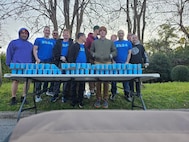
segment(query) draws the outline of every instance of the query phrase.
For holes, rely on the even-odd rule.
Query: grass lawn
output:
[[[147,83],[143,84],[142,89],[142,93],[144,101],[146,105],[147,109],[181,109],[185,108],[188,109],[189,107],[189,82],[170,82],[168,83],[153,83],[151,84]],[[0,111],[18,111],[20,104],[20,102],[15,106],[11,106],[9,105],[11,97],[11,83],[4,83],[0,88]],[[45,95],[42,95],[43,102],[37,103],[38,110],[41,111],[53,110],[68,109],[74,109],[70,106],[70,102],[66,103],[61,103],[61,100],[55,103],[51,103],[50,101],[50,97]],[[123,93],[121,89],[119,89],[119,93],[116,98],[116,101],[114,102],[109,101],[109,109],[126,109],[130,110],[131,108],[131,103],[126,101],[123,96]],[[95,97],[94,96],[89,99],[84,99],[84,109],[95,109],[93,105],[95,101]],[[17,100],[20,101],[20,95],[21,97],[23,85],[22,82],[19,86],[18,94],[17,96]],[[31,102],[27,105],[29,106],[33,104],[32,101],[32,95],[29,95],[27,99]],[[33,89],[33,85],[31,85],[30,88],[29,92],[31,93]],[[140,104],[140,102],[136,100],[136,103]],[[77,106],[75,109],[79,109]],[[121,83],[119,86],[122,87]]]

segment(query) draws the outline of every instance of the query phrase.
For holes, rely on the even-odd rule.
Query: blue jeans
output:
[[[129,81],[124,82],[121,84],[123,84],[124,94],[128,94],[126,93],[130,92],[130,90]],[[116,95],[117,89],[117,82],[112,82],[111,85],[111,93],[115,95]]]

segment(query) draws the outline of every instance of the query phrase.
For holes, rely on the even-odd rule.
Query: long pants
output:
[[[96,95],[97,99],[102,100],[100,99],[104,99],[108,100],[109,96],[108,94],[109,88],[109,83],[107,82],[97,82],[96,85]],[[111,62],[102,63],[100,62],[95,62],[95,64],[111,64]],[[103,95],[102,92],[102,83],[103,85]]]

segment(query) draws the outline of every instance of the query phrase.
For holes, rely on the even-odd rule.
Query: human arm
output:
[[[14,48],[13,50],[14,46],[14,45],[12,41],[11,41],[8,46],[7,48],[6,55],[6,65],[9,66],[12,60],[12,59],[14,52]]]
[[[130,62],[131,54],[131,50],[132,49],[128,50],[128,54],[126,62],[128,64]]]
[[[35,58],[36,63],[40,63],[40,59],[39,59],[37,54],[38,50],[38,46],[36,45],[34,45],[33,50],[34,60]]]

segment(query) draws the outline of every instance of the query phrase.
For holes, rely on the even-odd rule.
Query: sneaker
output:
[[[83,108],[83,106],[84,106],[82,102],[81,103],[80,102],[78,106],[80,107],[78,108]]]
[[[37,103],[42,101],[42,98],[39,96],[35,96],[35,102],[37,102]]]
[[[67,101],[65,97],[62,97],[62,103],[66,103]]]
[[[90,91],[85,91],[84,94],[84,98],[89,99],[90,99],[91,94]]]
[[[51,98],[51,102],[55,102],[59,99],[58,95],[55,95]]]
[[[10,105],[16,105],[17,104],[16,97],[12,97],[11,100]]]
[[[21,103],[22,103],[24,99],[24,96],[21,96],[21,101],[20,99]],[[25,104],[28,104],[28,102],[29,101],[25,100]]]
[[[103,108],[108,108],[108,102],[109,101],[105,100],[104,99]]]
[[[95,96],[96,95],[94,90],[90,90],[91,96]]]
[[[101,107],[100,100],[97,100],[94,105],[96,109],[97,108],[100,108]]]
[[[54,96],[54,92],[50,92],[48,91],[47,90],[46,95],[49,96],[53,97]]]
[[[128,96],[130,95],[125,95],[125,99],[129,102],[132,102],[132,97]]]
[[[114,101],[115,99],[115,94],[113,94],[110,96],[110,100]]]

